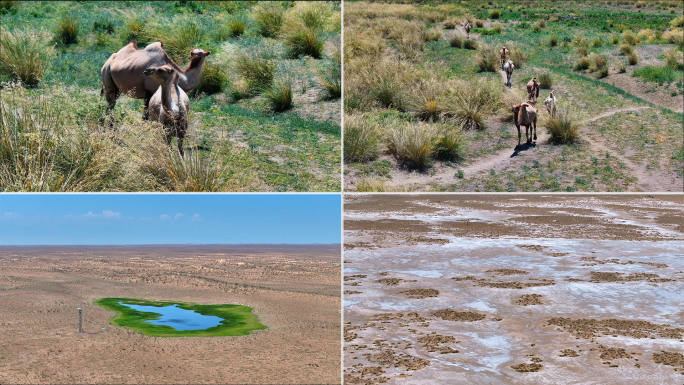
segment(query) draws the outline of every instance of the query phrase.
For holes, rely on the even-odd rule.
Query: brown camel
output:
[[[178,149],[182,157],[183,153],[183,140],[187,130],[189,108],[189,100],[185,92],[179,86],[179,76],[174,68],[170,65],[161,65],[163,66],[149,67],[143,71],[144,76],[148,79],[155,82],[158,86],[157,90],[150,99],[149,108],[149,116],[151,120],[160,122],[164,126],[166,133],[166,139],[169,144],[173,136],[178,137]]]
[[[467,21],[465,26],[465,30],[467,33],[467,37],[469,40],[469,34],[472,28],[471,24]]]
[[[140,51],[137,47],[137,41],[132,41],[108,59],[101,70],[102,90],[101,94],[105,94],[108,104],[107,112],[109,115],[116,105],[116,101],[120,94],[124,93],[136,99],[144,99],[144,112],[143,119],[147,119],[149,100],[160,85],[151,79],[144,76],[143,72],[147,67],[169,65],[179,74],[179,86],[186,92],[192,90],[199,80],[205,59],[211,52],[200,49],[192,49],[191,54],[191,61],[184,71],[176,63],[171,60],[163,49],[163,43],[159,42],[152,43]]]
[[[530,103],[523,103],[512,106],[512,111],[514,114],[514,122],[518,131],[518,146],[521,146],[521,133],[520,126],[525,126],[526,130],[526,144],[532,144],[532,133],[535,141],[537,138],[536,132],[537,118],[537,111]],[[534,133],[532,132],[532,128],[534,129]]]
[[[509,53],[509,50],[505,47],[504,45],[500,51],[501,67],[503,69],[506,62],[507,57]]]
[[[536,77],[533,77],[527,84],[528,99],[535,101],[536,101],[537,97],[538,99],[540,87],[538,82],[537,81]]]

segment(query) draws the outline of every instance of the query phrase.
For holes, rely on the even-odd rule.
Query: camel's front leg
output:
[[[527,125],[525,126],[526,130],[526,143],[529,144],[530,144],[532,140],[531,139],[531,125]]]
[[[536,142],[537,139],[536,129],[537,123],[536,125],[536,120],[532,122],[534,129],[534,135],[533,137]]]
[[[142,119],[145,120],[149,120],[149,106],[150,100],[153,95],[154,94],[150,92],[146,90],[145,89],[144,102],[144,107]]]
[[[521,144],[521,130],[520,125],[516,125],[518,133],[518,146],[522,145]]]

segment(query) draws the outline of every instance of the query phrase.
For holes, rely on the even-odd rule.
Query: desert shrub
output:
[[[620,61],[618,63],[616,68],[618,73],[625,73],[626,71],[626,67],[624,63]]]
[[[144,45],[150,41],[148,36],[147,25],[148,25],[147,20],[142,18],[130,17],[125,20],[123,29],[121,31],[121,38],[123,44],[127,44],[133,40],[137,41],[140,46]]]
[[[484,21],[480,20],[475,20],[475,26],[478,28],[482,28],[484,25]]]
[[[55,41],[64,45],[74,44],[78,42],[78,20],[69,16],[65,16],[59,21],[55,35]]]
[[[450,20],[445,21],[443,25],[445,29],[449,30],[450,29],[455,29],[457,25],[457,21],[452,19]]]
[[[584,56],[579,58],[577,64],[575,65],[575,69],[578,70],[584,70],[588,69],[591,63],[590,59],[588,57]]]
[[[231,36],[234,37],[238,37],[243,35],[246,29],[246,24],[247,24],[246,20],[242,17],[234,17],[228,20],[228,27],[230,28]]]
[[[491,46],[487,45],[482,45],[478,50],[478,64],[480,72],[496,72],[498,68],[500,62],[500,58],[495,48]]]
[[[639,59],[637,54],[635,50],[634,52],[630,53],[627,57],[629,65],[635,65],[638,63]]]
[[[628,44],[622,44],[619,49],[620,49],[620,54],[623,55],[628,55],[632,53],[633,51],[633,47]]]
[[[461,127],[448,124],[441,123],[436,125],[438,135],[434,151],[434,158],[439,160],[454,161],[460,160],[465,158],[466,143],[466,138]]]
[[[376,123],[366,121],[362,116],[354,115],[346,115],[344,121],[344,158],[345,162],[365,162],[370,161],[378,157],[381,152],[381,131],[379,125]]]
[[[489,15],[490,19],[499,19],[501,15],[501,11],[497,10],[493,10],[489,12]]]
[[[402,122],[389,128],[387,135],[387,144],[389,152],[395,156],[407,168],[423,169],[427,167],[435,149],[438,137],[436,130],[430,124],[415,124]]]
[[[220,66],[211,62],[205,62],[199,81],[195,87],[191,92],[195,94],[204,93],[209,94],[213,94],[221,92],[224,90],[228,81],[228,77]]]
[[[497,83],[480,79],[478,80],[469,82],[461,81],[453,82],[449,85],[446,100],[445,115],[456,120],[461,127],[465,130],[478,129],[486,129],[485,117],[502,107],[501,89]]]
[[[557,46],[558,42],[558,37],[554,35],[550,37],[549,42],[549,46],[553,47]]]
[[[252,57],[243,54],[237,57],[236,62],[236,67],[237,71],[244,80],[246,84],[249,93],[257,93],[265,90],[271,87],[275,71],[275,67],[273,62],[267,59],[258,57]]]
[[[589,67],[590,71],[594,72],[595,71],[602,68],[607,67],[607,59],[605,56],[593,53],[589,55],[589,59],[591,63]]]
[[[662,37],[670,42],[670,43],[678,45],[680,48],[684,48],[684,31],[680,28],[672,28],[674,29],[670,29],[664,33],[663,33]]]
[[[260,2],[254,9],[253,16],[257,26],[258,32],[265,37],[273,37],[277,36],[283,24],[285,8],[280,3],[274,2]]]
[[[422,37],[423,41],[429,42],[430,41],[436,41],[440,40],[441,36],[441,32],[440,34],[437,30],[432,29],[428,30],[427,30],[422,33]]]
[[[581,125],[576,114],[565,108],[558,106],[556,115],[553,117],[549,117],[544,123],[544,125],[547,129],[553,143],[559,144],[572,143],[576,142],[578,140],[578,136]]]
[[[289,56],[292,58],[297,58],[303,56],[310,56],[315,59],[320,58],[323,50],[323,41],[316,31],[312,28],[308,27],[302,27],[289,30],[285,33],[285,43],[288,48]]]
[[[599,40],[598,38],[593,40],[592,45],[594,47],[602,47],[603,45],[603,43],[600,38]]]
[[[542,89],[549,89],[553,86],[553,82],[551,77],[549,73],[541,73],[538,78],[541,90]]]
[[[114,27],[112,23],[110,21],[106,20],[97,20],[93,22],[93,32],[100,32],[108,34],[112,34],[114,31]]]
[[[625,42],[630,45],[635,45],[639,43],[639,39],[631,30],[627,30],[622,33],[622,36]]]
[[[680,70],[684,70],[684,52],[674,48],[670,48],[665,51],[665,58],[668,66],[672,68]]]
[[[275,82],[270,89],[267,90],[264,95],[268,103],[270,110],[274,112],[283,112],[293,108],[293,102],[292,81],[289,79],[283,79]]]
[[[529,54],[526,54],[524,48],[518,45],[513,44],[508,46],[509,50],[510,50],[509,55],[510,58],[513,62],[517,70],[518,69],[523,68],[528,59]]]
[[[34,86],[38,84],[42,78],[45,72],[50,65],[55,52],[49,41],[45,36],[32,31],[22,31],[16,30],[12,32],[4,28],[0,28],[0,71],[30,86]]]
[[[450,46],[456,48],[462,48],[465,38],[462,33],[457,33],[451,38],[450,42]]]
[[[650,29],[642,29],[637,33],[638,40],[644,42],[648,44],[652,44],[654,43],[658,40],[658,36],[656,32],[654,30]]]
[[[475,50],[478,49],[478,45],[479,46],[476,40],[470,39],[465,39],[467,40],[463,40],[463,46],[462,44],[463,49]]]

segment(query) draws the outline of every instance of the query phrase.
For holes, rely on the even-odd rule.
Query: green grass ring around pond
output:
[[[252,308],[246,306],[229,304],[209,305],[203,305],[191,303],[174,301],[154,301],[142,299],[126,298],[102,298],[93,302],[104,308],[119,313],[110,322],[115,325],[125,327],[145,335],[159,337],[204,337],[248,335],[251,331],[265,329],[268,328],[259,322],[258,317],[252,313]],[[200,330],[178,330],[169,326],[153,324],[145,321],[157,319],[162,315],[157,313],[139,311],[123,305],[118,302],[134,305],[159,307],[177,305],[182,309],[194,311],[202,315],[219,317],[223,319],[218,326]]]

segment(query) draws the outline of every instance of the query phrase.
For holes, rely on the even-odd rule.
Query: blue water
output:
[[[136,305],[119,302],[120,304],[141,312],[150,312],[162,314],[161,318],[144,321],[152,324],[170,326],[177,330],[202,330],[217,326],[224,320],[221,317],[204,315],[191,310],[182,309],[176,304],[169,306],[165,306],[161,307]]]

